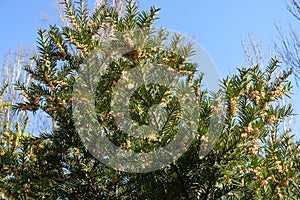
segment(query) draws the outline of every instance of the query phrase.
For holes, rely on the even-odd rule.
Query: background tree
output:
[[[37,136],[24,133],[24,127],[15,132],[7,128],[1,132],[1,187],[3,193],[14,198],[81,199],[243,199],[299,199],[299,147],[289,131],[281,132],[281,122],[293,113],[291,105],[283,106],[277,102],[290,92],[291,84],[288,79],[291,70],[284,70],[275,77],[274,73],[279,66],[279,60],[272,59],[264,71],[257,66],[239,69],[236,75],[221,80],[222,90],[214,95],[201,87],[202,76],[195,76],[197,65],[189,59],[193,52],[191,46],[182,44],[180,37],[174,35],[170,47],[162,46],[167,32],[163,30],[153,35],[154,41],[163,48],[138,49],[112,60],[103,76],[99,78],[98,95],[96,99],[97,112],[100,124],[110,130],[109,139],[123,149],[136,152],[148,152],[166,144],[176,134],[177,124],[181,112],[176,97],[172,97],[164,87],[155,85],[143,86],[132,96],[131,111],[133,119],[140,124],[147,124],[147,112],[153,104],[166,100],[165,110],[170,116],[170,122],[162,132],[144,140],[131,137],[116,127],[110,114],[111,108],[109,104],[113,90],[114,83],[119,80],[123,71],[127,71],[141,63],[152,61],[172,68],[181,73],[184,83],[193,89],[200,111],[198,131],[192,144],[186,153],[176,161],[160,170],[143,174],[133,174],[117,171],[103,165],[88,152],[76,130],[72,118],[72,95],[75,76],[84,65],[84,61],[94,50],[119,33],[136,29],[151,30],[159,9],[151,6],[150,11],[138,11],[134,1],[127,1],[124,13],[120,15],[113,7],[102,3],[89,15],[86,1],[82,0],[75,4],[68,0],[64,0],[64,12],[71,25],[62,27],[50,26],[48,30],[38,30],[38,48],[37,55],[33,57],[34,66],[24,68],[32,78],[29,86],[21,82],[16,83],[25,100],[15,105],[17,111],[25,110],[34,112],[41,109],[56,121],[56,128],[50,133],[43,132]],[[219,139],[212,151],[205,157],[199,157],[198,151],[206,144],[210,113],[225,110],[224,126]],[[109,24],[115,34],[107,34],[106,38],[101,37]],[[147,99],[146,104],[140,99]],[[134,42],[134,37],[129,39]],[[140,37],[144,36],[142,31]]]
[[[294,26],[293,28],[291,25],[288,34],[284,33],[284,32],[281,28],[277,26],[277,29],[279,33],[280,37],[280,39],[279,44],[275,43],[275,48],[277,51],[279,55],[281,60],[288,66],[292,68],[294,72],[295,79],[297,84],[298,87],[299,85],[300,70],[299,65],[300,62],[299,57],[299,43],[300,45],[298,29],[297,31]],[[300,20],[300,4],[299,0],[289,0],[288,6],[287,7],[290,12],[295,18],[295,19]]]
[[[2,87],[6,82],[9,86],[6,92],[4,98],[3,96],[3,101],[9,102],[13,102],[13,101],[17,102],[21,100],[21,97],[16,90],[13,89],[13,84],[18,80],[19,80],[25,83],[29,81],[29,75],[22,73],[21,67],[24,65],[29,63],[25,63],[26,61],[26,56],[28,56],[28,52],[24,49],[20,47],[14,56],[13,53],[7,53],[5,57],[3,66],[1,66],[1,83]],[[20,118],[18,119],[13,119],[14,117],[11,110],[4,111],[4,112],[2,121],[7,123],[20,120],[24,119],[24,114],[26,113],[21,113],[18,117]]]
[[[28,48],[20,46],[16,52],[10,52],[6,54],[3,65],[1,66],[0,75],[0,82],[2,86],[8,84],[5,95],[4,95],[2,100],[6,102],[10,102],[12,104],[19,102],[23,100],[23,98],[19,91],[14,88],[17,81],[22,81],[26,86],[30,81],[30,76],[21,69],[26,65],[33,65],[33,62],[30,61],[30,57],[33,55],[33,51]],[[39,111],[34,115],[24,112],[20,112],[19,115],[15,115],[12,109],[7,109],[3,111],[2,120],[4,123],[15,124],[16,122],[26,120],[24,119],[28,117],[32,118],[32,122],[29,124],[28,128],[33,134],[37,134],[42,131],[44,131],[48,129],[51,130],[51,126],[48,125],[51,124],[51,119],[47,118],[46,114]],[[11,127],[14,128],[14,126]]]

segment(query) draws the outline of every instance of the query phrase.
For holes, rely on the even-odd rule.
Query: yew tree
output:
[[[13,106],[16,111],[34,112],[41,110],[55,121],[52,132],[41,132],[37,137],[27,133],[25,127],[26,122],[17,124],[16,131],[10,130],[9,126],[3,125],[0,131],[0,167],[1,173],[0,190],[5,196],[15,199],[298,199],[300,195],[299,188],[300,148],[293,134],[281,125],[294,113],[291,105],[282,105],[281,98],[291,95],[290,70],[281,70],[278,59],[272,59],[264,70],[259,66],[238,69],[235,75],[220,80],[221,89],[217,92],[209,91],[202,82],[205,78],[205,74],[201,74],[192,58],[194,52],[192,44],[183,44],[184,37],[174,34],[169,43],[165,43],[170,33],[164,29],[154,29],[154,25],[159,9],[152,6],[149,11],[139,11],[136,2],[127,0],[124,13],[117,12],[115,8],[104,3],[89,11],[87,2],[83,0],[74,3],[70,0],[63,0],[64,13],[71,26],[50,25],[48,29],[39,29],[36,54],[32,59],[36,65],[23,68],[31,76],[31,82],[27,84],[20,82],[15,85],[26,99]],[[112,114],[111,102],[116,82],[128,71],[150,62],[170,68],[178,72],[183,85],[191,89],[199,112],[196,131],[192,143],[181,157],[157,170],[145,173],[130,173],[111,168],[95,158],[83,141],[91,138],[82,138],[74,122],[73,103],[79,100],[74,98],[74,84],[82,69],[90,67],[86,63],[96,51],[101,53],[110,59],[105,72],[99,78],[95,99],[96,115],[100,125],[106,130],[105,134],[116,146],[128,152],[145,153],[158,150],[169,143],[177,134],[182,111],[178,98],[170,93],[167,87],[155,84],[151,84],[138,88],[130,98],[130,116],[137,125],[150,124],[150,107],[159,103],[169,118],[160,131],[146,138],[139,138],[129,135],[118,127]],[[199,156],[199,152],[207,143],[210,123],[221,123],[222,127],[211,150],[206,156]],[[131,51],[122,53],[117,57],[107,53],[106,44],[115,41],[117,48],[125,44],[131,47]],[[135,48],[135,44],[150,36],[155,47],[147,48]],[[224,113],[220,121],[211,121],[212,113]],[[127,36],[120,40],[119,36]]]

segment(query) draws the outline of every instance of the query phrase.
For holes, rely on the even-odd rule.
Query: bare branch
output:
[[[259,41],[257,42],[254,37],[253,34],[249,34],[250,43],[248,42],[246,38],[242,37],[242,46],[244,50],[244,55],[246,60],[250,66],[258,65],[262,67],[263,65],[263,61],[262,46],[261,41]]]
[[[287,7],[290,12],[294,17],[300,21],[300,1],[298,0],[290,0],[290,5],[287,5]]]

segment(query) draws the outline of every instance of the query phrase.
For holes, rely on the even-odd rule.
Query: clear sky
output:
[[[278,41],[278,33],[275,27],[275,23],[288,32],[288,23],[297,28],[300,24],[291,15],[286,7],[288,0],[202,0],[187,0],[183,1],[169,0],[140,0],[139,4],[141,9],[148,9],[152,4],[163,9],[160,12],[160,18],[155,25],[175,30],[190,36],[203,46],[213,59],[222,75],[224,77],[235,72],[236,67],[247,66],[244,57],[241,41],[242,36],[247,37],[249,33],[253,33],[254,37],[262,41],[265,55],[268,56],[268,46],[273,44],[274,41]],[[29,0],[23,1],[17,0],[1,1],[0,24],[1,28],[0,35],[0,66],[3,63],[5,54],[10,50],[14,51],[21,44],[31,47],[35,46],[37,28],[45,27],[58,21],[54,8],[55,0],[42,1],[38,0]],[[294,99],[295,105],[299,97],[297,89],[295,92],[298,97]],[[300,105],[296,105],[296,110],[300,110]],[[90,6],[94,2],[90,0]],[[298,135],[299,133],[299,124],[298,126]]]

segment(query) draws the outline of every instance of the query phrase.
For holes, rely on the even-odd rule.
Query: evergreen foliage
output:
[[[256,66],[238,69],[238,73],[221,81],[222,89],[217,93],[212,93],[202,88],[202,76],[196,76],[196,65],[188,59],[193,53],[192,45],[181,46],[182,37],[174,35],[170,48],[166,49],[161,48],[137,49],[111,62],[105,74],[99,78],[98,94],[96,101],[99,122],[113,133],[109,137],[115,144],[128,151],[141,152],[148,152],[166,144],[173,138],[177,128],[177,121],[180,117],[180,108],[175,97],[171,96],[166,88],[154,84],[138,89],[131,99],[131,117],[139,124],[149,124],[148,110],[152,105],[165,101],[165,108],[170,117],[168,122],[161,134],[144,140],[128,136],[114,125],[109,104],[114,84],[121,76],[122,72],[126,71],[150,60],[170,67],[178,71],[184,79],[186,84],[192,87],[200,109],[199,127],[194,140],[187,152],[176,161],[160,170],[143,174],[132,174],[114,170],[97,161],[87,150],[76,131],[72,118],[72,93],[76,75],[84,64],[84,60],[92,54],[94,50],[119,33],[138,29],[151,33],[159,8],[151,7],[149,11],[139,11],[135,3],[128,0],[125,14],[119,15],[113,7],[102,4],[90,13],[84,0],[74,3],[70,0],[64,0],[65,14],[72,25],[67,27],[50,26],[48,30],[38,30],[38,54],[32,58],[36,62],[34,67],[24,67],[33,80],[27,85],[20,82],[16,85],[26,100],[15,105],[13,109],[35,112],[40,108],[55,120],[55,127],[52,133],[45,132],[35,137],[26,132],[26,122],[16,124],[16,131],[11,131],[9,126],[1,124],[0,137],[0,192],[14,199],[299,199],[300,149],[292,134],[288,130],[282,131],[281,127],[284,120],[294,113],[291,105],[279,105],[280,99],[291,94],[291,84],[288,80],[291,70],[284,70],[277,77],[274,72],[281,66],[277,59],[272,59],[265,71]],[[213,149],[207,156],[199,158],[198,152],[207,139],[207,129],[209,125],[210,113],[225,110],[225,116],[221,135]],[[159,47],[163,43],[168,33],[161,29],[154,38]],[[1,104],[0,108],[4,109],[7,104]]]

